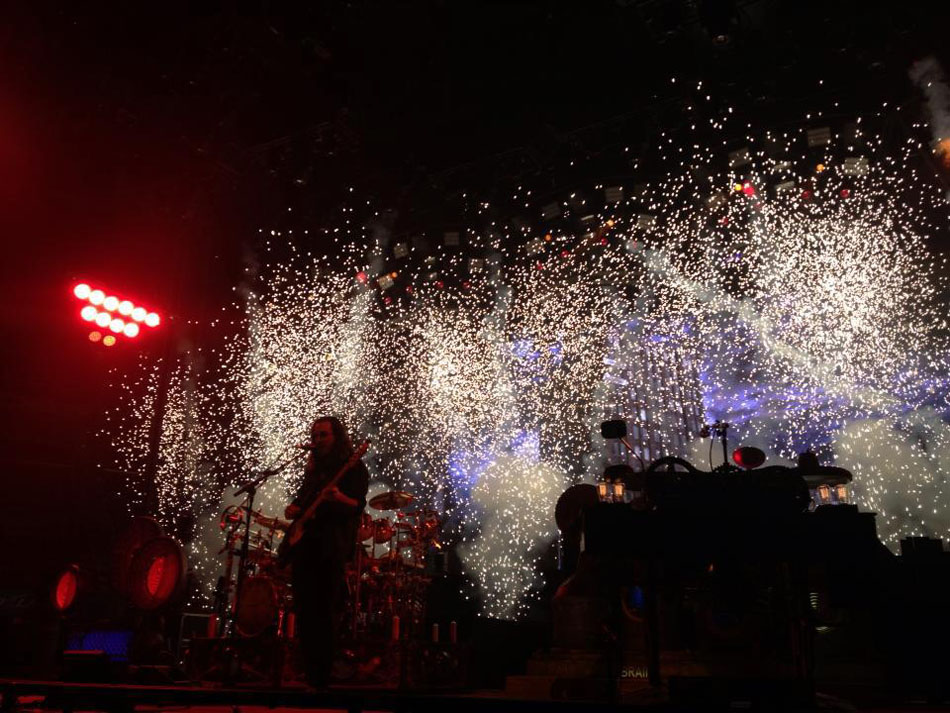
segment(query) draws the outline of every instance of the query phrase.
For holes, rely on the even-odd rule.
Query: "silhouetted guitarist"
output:
[[[351,465],[347,462],[356,454],[341,422],[336,417],[323,417],[314,421],[311,427],[310,450],[303,483],[292,503],[285,509],[285,517],[295,520],[306,514],[309,505],[318,497],[321,502],[303,527],[301,540],[290,550],[294,603],[297,616],[297,631],[302,650],[307,680],[312,687],[325,688],[329,683],[337,633],[344,608],[345,586],[345,565],[354,555],[360,515],[364,509],[369,477],[365,465],[357,458]],[[336,485],[328,484],[339,475]]]

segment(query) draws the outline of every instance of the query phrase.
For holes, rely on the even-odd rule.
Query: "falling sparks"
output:
[[[317,414],[338,414],[358,436],[373,441],[367,459],[376,489],[402,488],[446,515],[446,539],[457,548],[487,616],[514,618],[523,615],[544,583],[538,564],[555,535],[552,512],[559,493],[569,484],[596,477],[605,462],[597,427],[603,418],[619,414],[644,432],[639,452],[645,459],[693,452],[700,422],[720,418],[734,424],[737,438],[765,446],[773,459],[786,459],[809,447],[854,472],[857,502],[879,513],[879,533],[890,546],[907,535],[950,536],[946,510],[950,448],[946,322],[939,263],[926,248],[935,215],[946,210],[938,191],[916,176],[914,140],[894,159],[870,136],[861,147],[792,156],[804,136],[771,137],[727,157],[712,151],[677,160],[666,177],[591,208],[605,186],[537,208],[526,186],[510,196],[519,213],[536,210],[538,218],[508,220],[486,201],[469,197],[469,223],[426,254],[388,236],[369,215],[361,228],[349,206],[341,233],[328,226],[339,253],[331,258],[305,254],[292,237],[273,230],[262,251],[266,261],[249,272],[233,333],[223,345],[164,364],[146,362],[111,418],[110,432],[124,470],[142,473],[160,368],[171,369],[156,480],[161,520],[191,538],[191,558],[208,583],[217,575],[215,516],[241,479],[283,460]],[[258,502],[271,514],[281,511],[301,472],[290,467],[272,480]]]

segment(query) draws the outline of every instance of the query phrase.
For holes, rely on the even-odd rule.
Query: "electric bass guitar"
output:
[[[277,557],[279,566],[285,566],[289,563],[293,550],[303,537],[305,527],[313,518],[319,507],[327,500],[329,491],[336,486],[346,472],[350,470],[359,460],[369,447],[369,441],[365,441],[357,447],[338,472],[325,484],[300,515],[292,521],[277,550]]]

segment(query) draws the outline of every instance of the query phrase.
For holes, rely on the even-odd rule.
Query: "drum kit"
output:
[[[407,509],[415,500],[411,494],[400,491],[389,491],[373,497],[368,504],[373,510],[392,513],[387,517],[374,518],[367,512],[363,513],[357,537],[356,557],[347,570],[347,582],[350,604],[349,626],[354,639],[365,637],[396,638],[421,633],[425,617],[426,592],[431,581],[426,565],[429,555],[440,550],[441,521],[437,512],[428,508]]]
[[[346,568],[347,598],[346,626],[352,639],[378,636],[400,638],[420,633],[424,623],[426,592],[431,579],[426,572],[427,557],[441,549],[440,541],[442,521],[437,512],[428,508],[409,509],[416,499],[404,491],[388,491],[369,499],[368,506],[382,516],[374,518],[369,512],[361,513],[354,558]],[[277,549],[291,522],[240,506],[229,506],[221,515],[219,524],[226,541],[218,554],[226,554],[224,574],[220,578],[216,593],[217,609],[224,623],[221,634],[227,636],[254,637],[270,633],[282,638],[294,638],[293,595],[289,568],[278,564]]]

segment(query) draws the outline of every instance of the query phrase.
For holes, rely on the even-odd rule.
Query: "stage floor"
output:
[[[456,713],[531,713],[535,711],[610,711],[630,708],[622,705],[584,701],[560,701],[505,698],[502,691],[489,690],[442,693],[401,692],[392,689],[331,687],[328,691],[315,692],[301,687],[286,687],[282,689],[209,687],[188,685],[174,686],[151,686],[97,683],[72,683],[19,679],[2,679],[0,683],[2,710],[33,709],[72,711],[113,711],[125,713],[135,710],[144,713],[156,710],[167,712],[173,706],[176,712],[201,713],[263,713],[271,711],[317,710],[350,711],[396,711],[403,713],[438,711]],[[671,710],[670,705],[651,705],[647,708]]]
[[[238,687],[234,688],[187,685],[159,686],[95,683],[75,683],[22,679],[0,679],[3,713],[15,711],[61,711],[68,713],[79,711],[101,711],[121,713],[218,713],[284,713],[324,711],[345,711],[356,713],[366,711],[478,713],[513,713],[640,710],[685,711],[723,710],[718,705],[679,705],[655,699],[623,704],[586,701],[535,700],[511,698],[496,690],[433,693],[403,692],[386,689],[332,687],[326,692],[313,692],[301,687],[274,689]],[[853,705],[841,699],[819,694],[814,710],[837,711],[865,711],[869,713],[929,713],[933,711],[947,711],[948,707],[928,705],[922,702],[902,704]],[[751,705],[743,710],[775,710],[770,706],[766,707]]]

